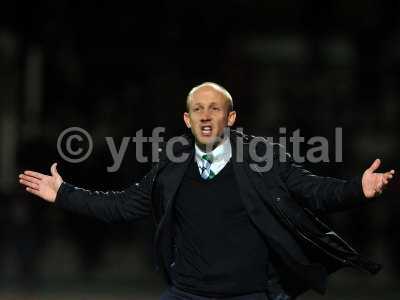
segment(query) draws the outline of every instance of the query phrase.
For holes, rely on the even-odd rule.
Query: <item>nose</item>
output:
[[[211,117],[210,113],[206,110],[205,109],[201,115],[201,121],[203,122],[210,121]]]

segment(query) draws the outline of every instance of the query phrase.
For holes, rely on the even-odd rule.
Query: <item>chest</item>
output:
[[[196,165],[191,164],[184,176],[175,197],[174,205],[178,213],[181,212],[194,217],[200,215],[212,217],[221,217],[238,214],[244,211],[244,206],[239,191],[232,167],[229,161],[224,168],[212,179],[208,180],[204,180],[200,175]]]

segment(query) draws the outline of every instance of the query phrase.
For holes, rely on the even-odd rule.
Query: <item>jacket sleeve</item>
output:
[[[361,175],[348,180],[343,180],[330,177],[324,177],[315,175],[294,162],[290,155],[286,154],[286,162],[278,162],[279,167],[278,170],[280,178],[283,180],[286,186],[296,199],[302,202],[301,204],[316,212],[321,212],[326,213],[340,211],[352,208],[369,202],[364,195],[362,188]]]
[[[61,185],[56,197],[55,204],[56,206],[72,212],[94,217],[108,223],[124,223],[133,221],[150,215],[152,211],[151,198],[152,181],[154,176],[155,168],[153,168],[139,183],[135,183],[126,189],[121,191],[93,191],[80,188],[65,182]]]

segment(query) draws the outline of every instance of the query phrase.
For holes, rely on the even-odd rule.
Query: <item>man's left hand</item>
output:
[[[379,167],[381,163],[380,159],[376,159],[368,169],[363,173],[362,180],[362,186],[364,194],[366,198],[373,198],[382,193],[384,188],[388,185],[389,181],[393,178],[395,171],[393,170],[383,173],[374,173]]]

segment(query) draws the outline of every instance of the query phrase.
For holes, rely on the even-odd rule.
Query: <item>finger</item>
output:
[[[384,179],[385,178],[381,177],[377,185],[376,189],[378,190],[382,190],[383,188],[384,183]]]
[[[383,173],[382,176],[383,180],[385,180],[390,179],[392,175],[389,173]]]
[[[375,191],[378,193],[382,193],[384,184],[383,183],[382,181],[381,183],[380,183],[376,186]]]
[[[42,181],[34,177],[21,174],[19,177],[21,179],[32,182],[33,183],[39,184]]]
[[[37,196],[41,197],[40,192],[40,191],[27,187],[26,190],[27,191],[30,193],[31,193]]]
[[[57,163],[53,163],[50,169],[52,176],[60,176],[57,169]]]
[[[28,170],[29,171],[24,171],[24,174],[27,175],[34,177],[38,179],[43,179],[45,175],[37,172]]]
[[[392,174],[388,172],[389,173],[385,173],[383,176],[385,180],[389,180],[393,178],[393,175]]]
[[[387,187],[388,183],[388,181],[385,181],[383,178],[379,186],[380,190],[382,190],[382,191]]]
[[[381,163],[381,160],[380,159],[376,159],[371,165],[368,169],[368,171],[372,172],[371,173],[378,169]]]
[[[21,178],[20,183],[30,188],[37,190],[39,190],[39,186],[36,184],[22,179]]]

